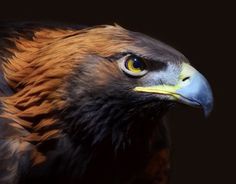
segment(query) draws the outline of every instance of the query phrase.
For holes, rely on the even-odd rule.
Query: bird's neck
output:
[[[130,97],[130,95],[126,100],[124,96],[122,96],[117,99],[113,99],[91,98],[85,99],[86,103],[76,103],[68,108],[61,115],[61,125],[72,142],[76,144],[81,142],[88,144],[92,147],[99,145],[109,138],[111,144],[115,151],[126,148],[127,146],[132,145],[141,140],[149,140],[153,133],[162,126],[162,119],[167,110],[172,104],[165,103],[151,99],[148,102],[145,98],[144,102],[132,100],[134,101],[127,103]]]
[[[136,103],[128,105],[125,101],[123,105],[118,99],[117,102],[112,100],[104,102],[97,101],[93,99],[93,103],[91,105],[88,99],[86,105],[85,103],[79,107],[70,107],[63,115],[63,122],[70,125],[64,128],[69,141],[76,152],[73,156],[79,159],[71,158],[73,164],[81,168],[81,165],[85,164],[83,168],[89,167],[95,163],[95,168],[99,167],[98,160],[102,161],[100,166],[106,162],[116,165],[117,160],[121,165],[131,161],[135,162],[138,161],[137,164],[141,164],[140,160],[146,157],[154,148],[157,149],[169,146],[168,143],[166,124],[163,124],[162,118],[168,107],[164,106],[159,102],[153,101],[153,103],[143,104]],[[75,162],[76,159],[78,163]]]
[[[60,138],[54,144],[54,150],[47,155],[47,161],[43,167],[56,169],[48,171],[49,176],[58,176],[59,180],[63,180],[59,176],[63,176],[63,178],[73,178],[77,181],[91,183],[95,180],[110,184],[117,174],[121,180],[129,180],[128,177],[137,175],[146,165],[154,150],[159,150],[168,147],[168,142],[166,125],[162,122],[163,112],[155,107],[162,107],[156,101],[152,104],[142,104],[140,107],[132,104],[129,106],[118,104],[114,105],[114,101],[108,101],[99,106],[95,99],[93,105],[88,103],[83,106],[79,107],[78,106],[69,108],[61,114],[61,126],[63,126],[64,136]],[[59,164],[64,167],[55,167]],[[163,107],[159,109],[164,109]]]

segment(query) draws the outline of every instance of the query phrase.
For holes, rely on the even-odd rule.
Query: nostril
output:
[[[182,79],[183,82],[189,79],[191,77],[184,77],[186,78]]]

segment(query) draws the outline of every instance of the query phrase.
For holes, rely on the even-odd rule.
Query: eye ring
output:
[[[147,68],[147,64],[145,60],[145,59],[142,58],[134,55],[128,55],[118,60],[118,64],[121,70],[127,74],[131,76],[139,77],[143,76],[148,72]]]

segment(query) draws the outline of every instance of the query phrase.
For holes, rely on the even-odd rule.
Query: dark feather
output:
[[[162,71],[166,70],[167,63],[171,60],[176,66],[186,59],[182,54],[161,42],[157,41],[142,34],[129,31],[117,26],[99,26],[88,28],[77,26],[46,25],[27,23],[17,24],[11,23],[7,25],[0,24],[0,94],[1,98],[0,141],[0,183],[20,183],[24,184],[51,183],[79,183],[84,184],[95,183],[99,184],[122,183],[126,184],[153,183],[166,184],[168,180],[169,158],[169,146],[167,129],[162,120],[163,116],[173,104],[163,99],[157,98],[153,95],[138,94],[131,90],[145,79],[130,78],[118,69],[116,60],[128,53],[142,57],[149,61],[155,70]]]

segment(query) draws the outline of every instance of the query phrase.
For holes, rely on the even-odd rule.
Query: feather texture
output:
[[[0,127],[0,183],[12,184],[23,183],[95,183],[114,183],[135,184],[139,183],[164,184],[168,183],[169,157],[169,145],[166,127],[162,121],[162,117],[172,104],[147,95],[134,94],[130,89],[141,82],[137,79],[128,77],[121,72],[113,60],[127,53],[132,53],[153,60],[166,62],[164,55],[177,64],[184,56],[168,46],[160,42],[139,33],[131,32],[119,26],[100,26],[88,28],[81,28],[77,26],[66,26],[40,25],[29,23],[23,24],[0,25],[0,98],[1,102]]]

